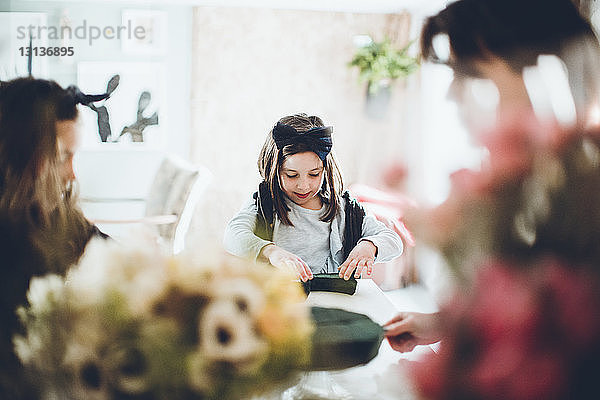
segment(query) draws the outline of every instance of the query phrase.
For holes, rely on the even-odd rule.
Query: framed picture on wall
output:
[[[106,142],[119,144],[125,147],[128,143],[153,148],[162,148],[166,142],[167,123],[166,78],[164,65],[159,62],[79,62],[77,70],[79,87],[84,93],[95,94],[105,93],[109,81],[114,75],[119,75],[119,84],[109,99],[95,104],[96,108],[104,107],[109,119],[111,133]],[[99,131],[99,114],[86,107],[81,107],[81,113],[84,135],[82,143],[85,147],[93,147],[104,144]],[[141,125],[145,126],[140,132]]]
[[[125,54],[156,55],[162,55],[166,53],[167,33],[167,12],[156,10],[139,10],[127,9],[122,11],[122,25],[128,28],[129,34],[121,38],[122,50]]]
[[[0,12],[0,80],[9,80],[14,78],[28,76],[28,58],[30,39],[31,35],[32,54],[31,67],[33,76],[37,78],[48,78],[48,57],[41,56],[43,48],[48,47],[47,28],[47,17],[45,13],[23,12]]]

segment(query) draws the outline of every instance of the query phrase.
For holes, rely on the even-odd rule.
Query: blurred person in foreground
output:
[[[463,120],[472,131],[477,130],[481,125],[469,123],[478,116],[477,111],[466,106],[465,83],[472,79],[485,79],[494,83],[499,95],[495,114],[496,122],[514,119],[515,115],[528,115],[532,110],[532,104],[523,77],[524,68],[535,65],[540,55],[555,55],[565,62],[574,102],[577,108],[579,125],[587,124],[585,107],[589,105],[596,82],[594,59],[598,61],[598,42],[589,23],[581,16],[570,0],[460,0],[449,5],[442,11],[426,20],[421,33],[421,51],[426,60],[448,65],[454,71],[454,79],[449,90],[449,96],[456,101]],[[408,312],[399,314],[385,325],[386,335],[392,347],[399,351],[411,351],[416,345],[429,344],[442,340],[445,331],[439,313],[425,314]],[[450,218],[437,219],[437,225],[431,226],[428,234],[435,244],[444,233],[453,229],[456,217],[448,213],[456,199],[451,193],[447,201],[433,212]],[[513,143],[489,143],[492,147],[502,145],[510,147]],[[463,179],[464,175],[458,174],[453,180]]]
[[[73,157],[78,144],[77,104],[83,101],[83,94],[74,88],[64,89],[52,81],[29,78],[21,78],[0,83],[0,244],[2,275],[0,282],[0,323],[2,327],[0,341],[0,399],[24,399],[37,397],[27,387],[20,364],[13,351],[12,336],[21,329],[15,311],[17,306],[24,303],[31,278],[49,273],[64,274],[69,266],[77,261],[82,254],[87,243],[93,236],[106,237],[86,219],[78,206],[73,187],[75,176],[73,170]]]
[[[470,81],[481,79],[492,81],[499,95],[494,124],[485,132],[478,131],[482,124],[468,124],[489,155],[479,171],[460,170],[452,176],[452,191],[443,204],[427,213],[425,238],[438,247],[448,263],[462,280],[451,301],[434,314],[402,313],[386,324],[386,335],[394,349],[407,352],[417,345],[443,341],[439,352],[414,365],[410,372],[421,395],[429,399],[595,399],[600,397],[597,379],[600,368],[600,165],[600,126],[592,119],[598,88],[596,70],[598,43],[588,23],[580,16],[570,0],[525,1],[501,0],[459,0],[426,21],[421,38],[422,53],[427,59],[446,63],[453,69],[455,77],[451,90],[467,123],[479,116],[476,109],[470,108],[468,86]],[[553,109],[554,115],[540,113],[540,100],[547,100],[561,83],[561,74],[552,75],[556,79],[536,88],[527,76],[527,68],[537,63],[541,72],[541,55],[558,55],[566,67],[569,88],[563,92],[563,98],[572,98],[572,118],[561,118],[560,113],[570,110],[568,101]],[[442,50],[444,41],[450,46],[445,57]]]

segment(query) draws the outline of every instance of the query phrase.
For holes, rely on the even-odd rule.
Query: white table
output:
[[[429,346],[418,346],[410,353],[398,353],[391,348],[388,342],[384,339],[378,355],[368,364],[340,371],[330,372],[333,381],[351,394],[351,398],[355,400],[366,400],[379,399],[384,400],[415,399],[414,391],[403,369],[408,366],[410,361],[415,361],[433,351]],[[359,279],[356,293],[352,296],[338,293],[320,292],[311,292],[307,300],[308,305],[324,307],[338,308],[367,315],[376,323],[383,324],[393,317],[398,311],[377,285],[371,279]]]

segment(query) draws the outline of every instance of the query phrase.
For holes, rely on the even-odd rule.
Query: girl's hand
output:
[[[298,275],[302,282],[306,282],[308,280],[313,279],[313,275],[309,266],[299,257],[294,254],[283,249],[273,244],[269,244],[263,248],[261,252],[264,257],[268,259],[273,266],[283,269],[291,269]]]
[[[355,271],[354,278],[359,278],[366,267],[367,274],[371,275],[377,248],[371,241],[366,240],[361,241],[353,248],[348,257],[338,268],[340,277],[347,280],[351,277],[353,272]]]

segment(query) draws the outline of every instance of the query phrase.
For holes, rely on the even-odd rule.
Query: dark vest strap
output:
[[[362,226],[365,214],[365,211],[361,204],[355,199],[350,198],[349,192],[347,190],[342,196],[345,202],[345,226],[343,236],[343,248],[344,260],[346,259],[351,251],[356,245],[362,236]]]
[[[253,194],[253,197],[258,210],[256,228],[254,233],[263,240],[272,241],[273,229],[273,207],[271,194],[266,182],[262,181],[259,185],[259,190]]]

